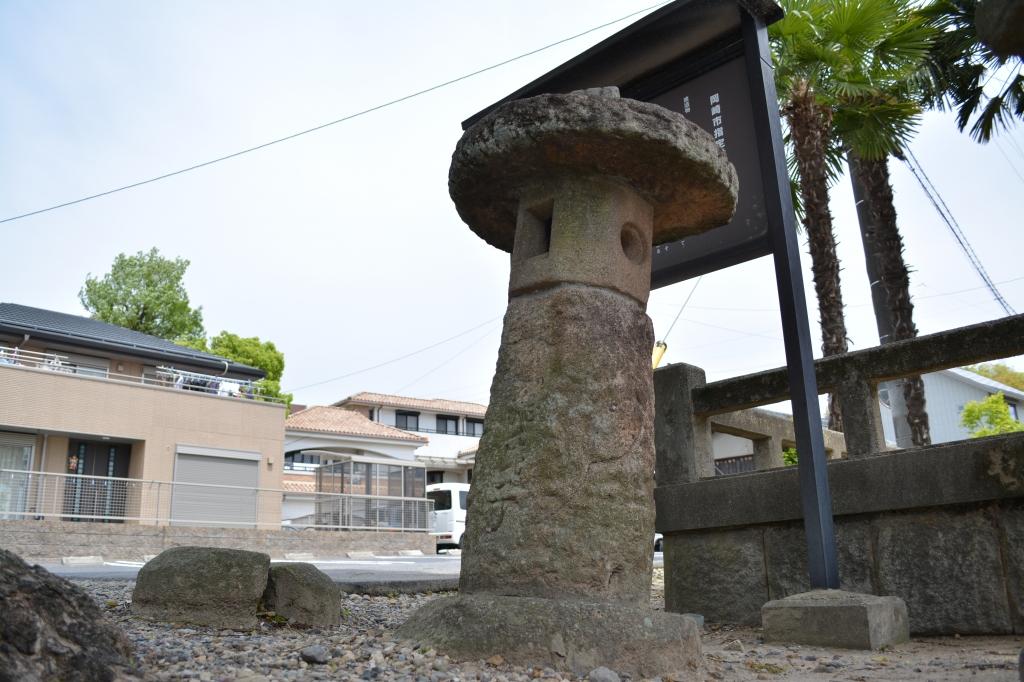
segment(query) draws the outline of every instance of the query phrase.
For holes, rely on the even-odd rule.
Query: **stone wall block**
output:
[[[664,541],[666,611],[678,613],[698,613],[704,615],[707,621],[756,625],[760,623],[761,608],[769,599],[763,547],[763,529],[747,529],[666,535]]]
[[[765,527],[764,536],[768,590],[771,599],[776,600],[811,590],[808,572],[806,539],[803,524],[785,524]],[[841,590],[858,593],[873,593],[872,574],[871,527],[869,521],[857,519],[836,519],[835,529]]]
[[[111,524],[38,521],[0,521],[0,546],[37,562],[59,560],[62,556],[99,555],[108,560],[142,560],[145,555],[155,555],[171,547],[199,545],[264,552],[278,559],[291,552],[307,552],[319,557],[343,556],[350,551],[373,551],[391,555],[400,550],[419,550],[427,554],[435,553],[436,540],[426,533],[380,532],[370,531],[310,531],[170,526],[152,526],[136,524]]]
[[[990,512],[976,507],[958,510],[938,510],[887,515],[874,520],[877,537],[878,594],[900,596],[908,604],[911,633],[1009,634],[1013,631],[1000,547],[1000,535]]]
[[[1004,567],[1006,571],[1007,597],[1011,612],[1011,617],[1015,634],[1024,634],[1024,505],[1000,505],[996,512],[1002,536],[1001,553]]]

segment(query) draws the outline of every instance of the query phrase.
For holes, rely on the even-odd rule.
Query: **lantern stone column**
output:
[[[734,169],[709,134],[677,114],[652,104],[619,98],[615,87],[561,95],[547,95],[506,103],[465,132],[454,153],[449,179],[450,193],[464,222],[489,243],[511,253],[509,301],[484,432],[477,454],[463,546],[459,596],[428,603],[401,628],[400,634],[455,656],[479,658],[497,654],[514,663],[537,664],[583,673],[599,665],[646,676],[693,671],[700,663],[700,641],[693,621],[681,615],[653,611],[649,606],[654,530],[654,396],[650,359],[655,337],[645,310],[650,288],[652,246],[696,234],[729,221],[736,203],[737,181]]]

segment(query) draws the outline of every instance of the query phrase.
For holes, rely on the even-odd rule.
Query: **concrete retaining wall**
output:
[[[165,549],[176,546],[195,545],[242,549],[267,553],[273,558],[283,558],[285,553],[311,553],[317,557],[343,557],[349,551],[372,551],[378,554],[395,554],[400,550],[420,550],[427,554],[435,553],[435,538],[425,533],[362,531],[266,530],[239,528],[214,528],[38,521],[0,521],[0,546],[32,561],[56,561],[65,556],[101,555],[106,560],[142,560],[144,555],[158,554]]]

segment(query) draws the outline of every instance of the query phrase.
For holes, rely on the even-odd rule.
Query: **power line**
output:
[[[998,142],[993,141],[993,143],[998,152],[1001,154],[1013,171],[1022,182],[1024,182],[1024,177],[1009,156],[999,144]]]
[[[1022,159],[1024,159],[1024,150],[1020,147],[1015,139],[1008,133],[1005,138],[1001,138],[1007,140]]]
[[[624,16],[497,63],[403,96],[342,117],[338,119],[248,148],[157,176],[105,191],[0,220],[0,224],[10,222],[118,193],[196,170],[222,162],[315,132],[389,107],[432,92],[539,53],[668,4],[671,0],[665,0],[659,3],[631,13]]]
[[[481,336],[475,339],[448,358],[397,390],[396,393],[400,394],[404,391],[460,357],[484,339],[489,337],[493,334],[494,330],[489,330]]]
[[[944,222],[950,230],[971,264],[993,296],[1007,315],[1014,315],[1015,311],[1001,294],[983,266],[979,258],[943,199],[928,177],[920,163],[907,147],[904,162],[924,190],[930,201]]]
[[[696,281],[693,287],[684,301],[670,326],[662,338],[662,342],[666,341],[667,338],[680,318],[682,313],[693,296],[703,277],[701,274]]]
[[[350,372],[339,376],[313,383],[289,389],[289,393],[337,381],[361,374],[387,365],[392,364],[432,349],[468,334],[487,325],[492,323],[501,317],[495,317],[452,336],[414,351],[405,354],[368,367]]]

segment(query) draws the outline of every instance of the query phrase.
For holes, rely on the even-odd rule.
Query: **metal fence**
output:
[[[131,375],[112,372],[107,367],[85,364],[68,356],[0,346],[0,365],[34,369],[106,380],[112,382],[140,384],[216,396],[279,403],[285,403],[284,399],[265,394],[263,385],[257,381],[198,373],[165,366],[145,368],[141,375]]]
[[[335,530],[364,529],[421,532],[429,530],[433,502],[429,499],[322,493],[299,495],[284,490],[35,472],[0,469],[0,520],[50,520],[195,526],[276,528]],[[287,502],[291,509],[308,507],[308,513],[300,514],[282,523],[282,510]]]

